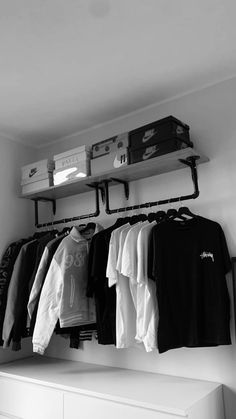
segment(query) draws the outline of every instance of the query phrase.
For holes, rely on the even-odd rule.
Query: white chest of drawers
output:
[[[128,370],[78,362],[68,361],[43,357],[35,357],[0,365],[0,419],[121,419],[176,419],[180,418],[199,419],[224,419],[222,388],[221,384],[203,381],[137,371]]]

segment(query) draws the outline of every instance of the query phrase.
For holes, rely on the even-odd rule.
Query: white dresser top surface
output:
[[[0,376],[5,376],[19,380],[48,386],[59,389],[92,396],[136,406],[144,407],[149,409],[177,414],[181,416],[185,416],[189,409],[196,403],[216,390],[221,390],[221,384],[211,382],[160,374],[116,368],[100,365],[37,356],[20,360],[0,365]]]

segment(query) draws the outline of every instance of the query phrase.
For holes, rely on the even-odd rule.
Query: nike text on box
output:
[[[89,146],[83,145],[67,151],[56,155],[54,155],[55,165],[55,170],[63,169],[64,168],[69,167],[74,164],[80,164],[78,163],[82,161],[89,160],[90,158],[90,150]]]
[[[175,138],[181,140],[191,146],[190,138],[189,133],[189,126],[185,124],[176,118],[172,116],[167,117],[162,119],[141,127],[132,131],[130,131],[129,136],[130,149],[133,150],[161,143]]]
[[[92,145],[92,159],[103,156],[121,149],[128,147],[128,141],[129,143],[128,137],[128,133],[123,133],[110,138],[99,142]]]
[[[101,156],[97,158],[91,160],[91,174],[94,175],[100,174],[100,173],[114,170],[117,168],[128,165],[128,151],[127,147],[122,149],[118,150],[107,155]]]

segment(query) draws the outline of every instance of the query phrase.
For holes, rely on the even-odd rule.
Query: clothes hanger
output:
[[[141,222],[146,221],[148,220],[146,219],[148,219],[146,214],[144,213],[142,213],[138,215],[138,216],[140,220],[138,221],[143,221]]]
[[[153,211],[152,210],[149,214],[148,212],[147,219],[149,222],[150,223],[156,220],[156,213]],[[149,207],[150,209],[150,206]]]
[[[129,223],[130,219],[130,217],[126,215],[126,211],[123,216],[118,217],[115,222],[110,228],[116,228],[120,227],[125,224]],[[121,212],[122,211],[117,211],[117,213]]]
[[[132,216],[131,216],[129,221],[131,225],[135,224],[139,222],[142,222],[148,220],[148,218],[146,214],[142,213],[140,214],[135,214]]]
[[[160,210],[156,212],[155,217],[156,222],[158,222],[158,223],[166,220],[167,216],[166,212],[164,210]]]
[[[182,221],[186,221],[186,217],[183,216],[185,215],[178,211],[183,207],[181,207],[177,210],[176,208],[171,207],[171,208],[167,210],[167,219],[172,220],[178,219]],[[180,203],[180,198],[179,201]]]
[[[169,208],[166,213],[166,215],[168,219],[172,219],[176,217],[178,213],[177,209],[173,208]]]
[[[129,221],[131,225],[133,225],[137,223],[138,221],[139,223],[139,213],[138,215],[137,210],[136,209],[134,215],[133,215],[130,217],[130,221]]]
[[[66,226],[68,227],[64,227],[62,231],[58,234],[60,235],[67,234],[69,234],[72,229],[72,227],[70,226]]]
[[[79,231],[80,233],[84,233],[91,229],[94,230],[95,230],[96,226],[96,223],[92,222],[88,222],[87,224],[81,224],[77,227],[79,227]]]
[[[129,222],[129,217],[119,217],[111,227],[113,228],[117,228],[120,227],[125,224]]]
[[[178,216],[180,216],[180,217],[185,215],[186,216],[190,216],[191,218],[195,218],[200,217],[196,214],[195,214],[192,212],[190,210],[187,206],[183,206],[179,208],[178,212]],[[186,221],[186,218],[185,219]]]

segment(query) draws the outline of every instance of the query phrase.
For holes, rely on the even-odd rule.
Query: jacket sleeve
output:
[[[23,264],[25,255],[25,246],[23,246],[20,251],[15,263],[8,290],[6,307],[3,325],[2,334],[2,338],[4,342],[3,346],[5,348],[9,346],[11,337],[12,329],[14,324],[15,318],[15,313],[17,297],[17,294],[19,290],[19,286],[20,280],[24,272],[24,268]]]
[[[33,351],[42,355],[44,354],[44,352],[48,345],[54,330],[57,321],[59,317],[62,295],[62,288],[63,280],[62,273],[60,267],[54,258],[53,258],[48,271],[42,290],[40,298],[35,326],[33,336]]]
[[[47,263],[48,255],[48,250],[46,246],[45,248],[42,257],[40,261],[33,285],[31,290],[27,307],[29,316],[31,320],[33,312],[38,300],[38,297],[40,293],[45,273],[45,271]]]

